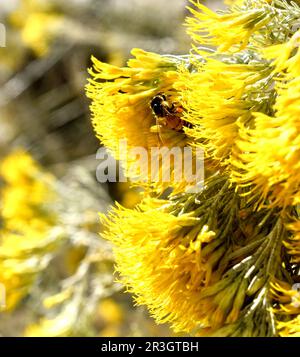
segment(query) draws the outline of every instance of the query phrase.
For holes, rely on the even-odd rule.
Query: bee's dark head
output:
[[[165,95],[161,94],[160,94],[156,96],[152,99],[150,105],[155,115],[159,116],[163,116],[164,110],[162,104],[166,99]]]

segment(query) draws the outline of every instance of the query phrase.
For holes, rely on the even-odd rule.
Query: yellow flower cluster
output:
[[[199,2],[190,1],[197,9],[190,8],[191,13],[195,16],[187,18],[188,33],[196,43],[208,45],[216,46],[220,52],[224,52],[230,49],[237,51],[245,49],[251,39],[252,35],[256,33],[271,23],[276,13],[271,7],[266,0],[248,1],[248,6],[244,6],[245,1],[240,1],[232,7],[230,11],[222,13],[215,13]]]
[[[300,166],[299,162],[300,148],[300,123],[299,119],[300,109],[300,78],[299,74],[300,52],[297,48],[300,31],[296,33],[289,42],[276,46],[266,51],[267,57],[273,59],[274,71],[277,77],[277,97],[273,109],[275,116],[268,116],[263,113],[255,113],[255,129],[250,129],[241,125],[240,138],[237,144],[238,151],[237,158],[232,160],[232,165],[241,170],[233,170],[233,179],[238,185],[250,187],[248,193],[257,204],[264,204],[278,206],[284,208],[288,206],[297,206],[300,202]]]
[[[90,79],[90,83],[87,88],[87,94],[93,100],[91,108],[95,130],[100,139],[113,153],[118,158],[126,160],[127,152],[119,152],[118,141],[122,138],[126,138],[128,143],[129,148],[138,146],[148,148],[154,143],[159,143],[159,138],[157,134],[151,133],[150,128],[154,125],[151,110],[149,104],[150,100],[160,92],[169,93],[172,97],[176,98],[176,92],[174,89],[174,83],[178,77],[176,70],[176,64],[170,60],[159,55],[143,51],[139,49],[133,49],[132,54],[135,58],[128,61],[128,67],[122,68],[100,62],[93,57],[94,69],[89,71],[94,79]],[[163,137],[168,145],[170,139]]]
[[[160,323],[171,322],[176,331],[189,331],[195,328],[199,322],[201,311],[199,290],[208,277],[208,269],[200,263],[200,250],[201,244],[210,242],[214,236],[214,232],[208,230],[207,226],[199,227],[197,219],[187,214],[177,217],[161,210],[151,208],[154,203],[148,202],[135,211],[121,208],[111,212],[109,219],[109,233],[108,237],[115,245],[115,254],[119,270],[124,277],[124,281],[131,291],[137,295],[136,300],[139,304],[147,304],[151,312]],[[123,229],[120,233],[120,224],[122,224]],[[187,313],[190,319],[184,318]],[[164,227],[163,232],[160,227]],[[161,305],[161,301],[166,302]],[[142,230],[146,233],[141,234]]]
[[[175,70],[181,65],[172,59],[138,49],[133,49],[132,54],[135,58],[128,60],[128,67],[122,68],[100,62],[96,58],[92,58],[95,67],[89,71],[92,77],[87,88],[87,96],[92,99],[91,110],[93,116],[92,121],[98,137],[112,153],[114,157],[123,163],[126,174],[133,179],[139,178],[139,182],[145,180],[152,183],[159,192],[167,187],[162,182],[155,184],[151,179],[151,161],[147,159],[143,164],[142,168],[135,166],[138,158],[130,151],[135,148],[145,148],[149,154],[152,147],[184,147],[186,143],[186,135],[181,132],[172,130],[167,127],[159,128],[150,106],[152,98],[162,93],[170,98],[174,102],[178,102],[180,93],[174,86],[180,74]],[[174,182],[170,183],[179,190],[185,186]],[[122,141],[126,141],[126,146],[122,147]],[[144,172],[148,173],[147,177],[142,176]],[[158,173],[158,177],[162,177],[162,173]],[[159,169],[163,171],[162,164]]]
[[[21,0],[21,4],[10,16],[10,21],[13,26],[20,29],[23,43],[33,50],[38,56],[45,56],[49,50],[49,44],[62,27],[62,16],[57,13],[53,8],[53,6],[43,0]]]
[[[1,190],[1,211],[2,227],[0,233],[0,283],[5,287],[5,310],[11,310],[19,303],[22,298],[26,296],[34,283],[37,275],[47,264],[49,257],[49,253],[53,250],[57,243],[57,236],[58,232],[51,231],[56,219],[49,211],[47,207],[55,198],[54,192],[49,185],[54,178],[42,172],[38,166],[28,154],[23,151],[18,150],[7,156],[2,162],[0,170],[0,176],[3,182]]]
[[[264,80],[267,75],[268,70],[264,65],[256,64],[251,65],[243,64],[232,64],[224,63],[217,59],[208,57],[205,62],[198,64],[197,72],[191,73],[186,71],[181,74],[180,81],[177,82],[181,88],[183,106],[188,109],[184,114],[185,120],[192,124],[192,128],[186,128],[186,132],[191,139],[191,146],[194,142],[199,147],[205,150],[207,156],[210,156],[213,160],[224,164],[227,160],[233,145],[238,135],[238,122],[249,123],[251,120],[251,110],[253,110],[253,102],[245,100],[246,95],[249,97],[259,81]]]
[[[300,6],[281,0],[237,0],[225,11],[215,13],[198,2],[192,1],[191,17],[187,19],[188,31],[193,41],[193,49],[188,56],[162,56],[140,50],[133,50],[134,59],[129,60],[127,68],[117,68],[95,60],[88,89],[95,130],[100,139],[112,152],[115,157],[133,164],[136,160],[128,151],[118,152],[118,140],[127,138],[130,147],[142,146],[149,150],[154,146],[161,146],[161,139],[165,140],[169,147],[186,146],[204,150],[205,184],[199,193],[186,192],[183,185],[167,185],[174,190],[162,199],[156,195],[163,191],[151,186],[136,209],[128,209],[118,206],[103,220],[106,226],[105,237],[113,243],[117,266],[122,281],[135,298],[138,304],[146,304],[158,323],[169,322],[175,331],[199,335],[222,336],[299,336],[299,296],[294,285],[299,281],[300,241],[300,198],[299,194],[300,170],[299,162],[300,154],[299,109],[300,105],[299,32]],[[159,107],[157,113],[150,108],[156,96],[167,109]],[[159,136],[152,128],[159,122]],[[178,120],[176,125],[170,126],[170,120]]]

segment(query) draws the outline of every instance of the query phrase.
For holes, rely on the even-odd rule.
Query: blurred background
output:
[[[87,68],[91,66],[91,54],[103,61],[120,66],[125,65],[132,48],[137,47],[163,54],[184,54],[189,51],[190,43],[182,24],[187,13],[185,0],[68,0],[0,0],[0,21],[5,27],[6,47],[0,47],[0,120],[1,192],[0,199],[1,221],[0,250],[0,284],[5,286],[6,300],[0,313],[0,336],[167,336],[171,334],[167,326],[157,326],[144,309],[135,307],[131,295],[124,292],[113,276],[114,264],[110,245],[98,236],[101,228],[98,212],[105,213],[114,200],[130,208],[140,201],[139,191],[128,188],[127,184],[98,184],[95,175],[97,165],[96,152],[100,145],[93,132],[84,88],[87,82]],[[209,1],[205,4],[211,7],[220,7],[221,1]]]

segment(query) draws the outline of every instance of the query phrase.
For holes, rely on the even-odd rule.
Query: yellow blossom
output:
[[[153,176],[151,168],[152,149],[162,147],[169,148],[176,147],[183,148],[186,143],[186,137],[184,133],[170,129],[166,126],[162,126],[158,133],[152,129],[156,126],[156,119],[150,107],[151,100],[158,94],[163,93],[171,103],[177,103],[179,99],[178,91],[174,89],[174,84],[178,77],[177,67],[178,63],[166,57],[138,49],[134,49],[131,54],[135,57],[128,61],[128,66],[123,68],[103,63],[93,57],[94,68],[89,71],[92,77],[89,81],[90,83],[87,87],[87,95],[92,100],[91,109],[94,128],[99,139],[112,153],[114,157],[122,162],[127,176],[134,178],[142,176],[139,182],[145,180],[149,182]],[[146,161],[142,163],[142,169],[135,167],[138,157],[130,151],[136,148],[145,148],[148,155]],[[162,177],[163,165],[160,163],[158,177]],[[186,184],[172,182],[174,186],[183,188]],[[143,177],[144,168],[150,176]],[[163,188],[167,188],[169,184],[162,184]],[[159,191],[159,182],[157,187]]]
[[[187,19],[188,33],[196,43],[207,45],[217,46],[219,52],[224,52],[234,47],[236,51],[244,49],[247,45],[251,36],[269,23],[274,15],[271,11],[267,11],[267,1],[257,1],[248,8],[242,8],[233,6],[228,12],[220,13],[216,13],[197,1],[190,1],[197,9],[189,8],[194,17],[188,17]]]
[[[5,222],[6,229],[11,229],[15,231],[19,228],[23,230],[25,221],[27,226],[31,225],[42,231],[42,227],[51,223],[51,215],[45,214],[42,221],[37,215],[41,216],[44,202],[51,201],[54,197],[53,190],[50,190],[45,181],[51,182],[52,178],[50,175],[42,173],[31,157],[22,151],[18,150],[9,155],[2,163],[0,167],[0,175],[3,179],[5,183],[4,187],[1,192],[2,196],[2,202],[1,215]]]
[[[300,151],[299,147],[300,137],[299,107],[300,99],[300,81],[299,74],[300,52],[298,48],[299,44],[299,31],[297,31],[288,42],[267,48],[263,52],[266,58],[273,61],[275,79],[277,79],[276,88],[277,99],[272,109],[275,113],[273,117],[260,113],[254,113],[255,123],[254,130],[242,125],[239,134],[240,138],[237,142],[237,149],[232,160],[234,168],[232,175],[233,181],[238,183],[241,187],[246,187],[246,194],[259,206],[264,202],[284,208],[290,205],[296,205],[300,203],[299,184],[300,172],[299,159]]]
[[[130,60],[127,68],[119,68],[95,62],[96,71],[90,71],[93,77],[88,88],[88,94],[92,99],[93,122],[98,135],[116,158],[126,161],[128,154],[127,150],[120,153],[116,144],[119,138],[126,138],[132,147],[139,145],[148,149],[155,143],[160,146],[159,136],[153,136],[156,122],[149,105],[151,98],[163,92],[181,107],[182,132],[170,131],[173,136],[167,137],[167,127],[160,133],[171,147],[181,144],[205,150],[206,179],[200,193],[186,193],[183,185],[175,187],[176,194],[164,192],[164,200],[151,198],[159,191],[155,186],[148,186],[143,201],[131,210],[118,205],[102,220],[105,226],[104,237],[112,242],[120,280],[133,295],[137,304],[145,304],[157,323],[170,323],[174,332],[214,336],[299,336],[299,318],[300,295],[293,284],[299,281],[300,246],[299,242],[300,186],[300,115],[299,29],[300,8],[296,3],[283,0],[238,0],[230,2],[231,7],[224,11],[214,12],[194,0],[191,11],[194,17],[187,20],[188,31],[194,42],[192,52],[186,56],[159,56],[134,50],[136,60]],[[158,65],[162,61],[168,61],[170,65]]]
[[[286,207],[290,205],[296,205],[300,203],[299,185],[300,179],[300,164],[299,160],[300,150],[300,127],[299,114],[300,92],[300,78],[297,78],[285,85],[283,84],[279,89],[279,96],[274,107],[276,111],[275,117],[270,117],[262,113],[255,113],[255,129],[248,129],[244,126],[241,127],[239,134],[240,138],[237,142],[236,156],[232,158],[232,163],[235,169],[232,172],[232,179],[242,187],[248,187],[246,193],[251,201],[255,202],[256,206],[260,206],[266,203],[273,206]]]
[[[181,88],[182,102],[186,110],[184,114],[184,119],[188,122],[192,124],[192,128],[186,128],[185,131],[190,139],[190,145],[194,145],[202,147],[205,151],[206,155],[217,161],[224,161],[228,158],[233,144],[238,135],[238,121],[245,122],[251,120],[251,110],[256,105],[249,99],[245,98],[246,93],[251,93],[251,86],[264,77],[264,67],[258,67],[254,65],[238,64],[227,64],[213,58],[207,58],[204,64],[198,64],[198,71],[193,73],[185,71],[181,73],[178,83]]]
[[[49,2],[38,0],[21,0],[21,4],[19,6],[10,16],[10,20],[13,25],[21,30],[21,36],[24,44],[33,50],[38,56],[45,56],[49,50],[49,44],[62,27],[62,16],[55,12],[52,5],[49,5]]]
[[[24,44],[33,49],[38,56],[44,56],[48,53],[49,49],[49,44],[50,42],[62,27],[62,19],[58,15],[54,14],[35,13],[29,16],[22,30],[22,37]]]
[[[152,205],[156,206],[156,201],[152,202],[142,204],[135,211],[118,207],[110,213],[106,226],[107,230],[104,236],[113,243],[118,270],[121,274],[122,280],[127,287],[129,291],[133,293],[138,304],[146,304],[158,323],[170,322],[175,331],[192,331],[200,322],[202,315],[200,303],[200,291],[208,282],[210,269],[201,260],[201,245],[211,241],[215,234],[206,226],[201,227],[197,223],[197,219],[192,217],[188,213],[177,217],[163,210],[164,200],[159,208],[152,208]]]
[[[0,233],[0,282],[5,285],[6,293],[6,310],[11,310],[18,304],[23,297],[27,295],[35,281],[37,274],[45,268],[49,261],[49,255],[57,245],[62,232],[58,229],[54,228],[55,219],[54,215],[49,212],[49,207],[45,208],[56,198],[53,190],[49,188],[48,183],[54,179],[50,175],[43,173],[39,167],[28,154],[23,151],[19,150],[14,152],[4,159],[0,168],[0,174],[4,184],[2,190],[1,215],[3,222],[2,229]]]

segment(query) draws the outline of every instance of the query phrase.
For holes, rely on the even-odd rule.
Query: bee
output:
[[[183,132],[184,121],[180,118],[182,117],[183,109],[181,106],[177,106],[173,103],[169,103],[165,95],[161,93],[153,98],[150,103],[151,108],[156,120],[156,125],[160,128],[164,126],[169,129],[171,129],[179,132]]]
[[[183,133],[185,128],[183,127],[192,128],[192,124],[182,119],[183,111],[183,107],[176,103],[171,103],[167,99],[166,95],[162,93],[159,93],[151,100],[150,105],[151,109],[156,121],[156,125],[151,128],[151,132],[157,132],[162,143],[161,132],[162,127]]]

